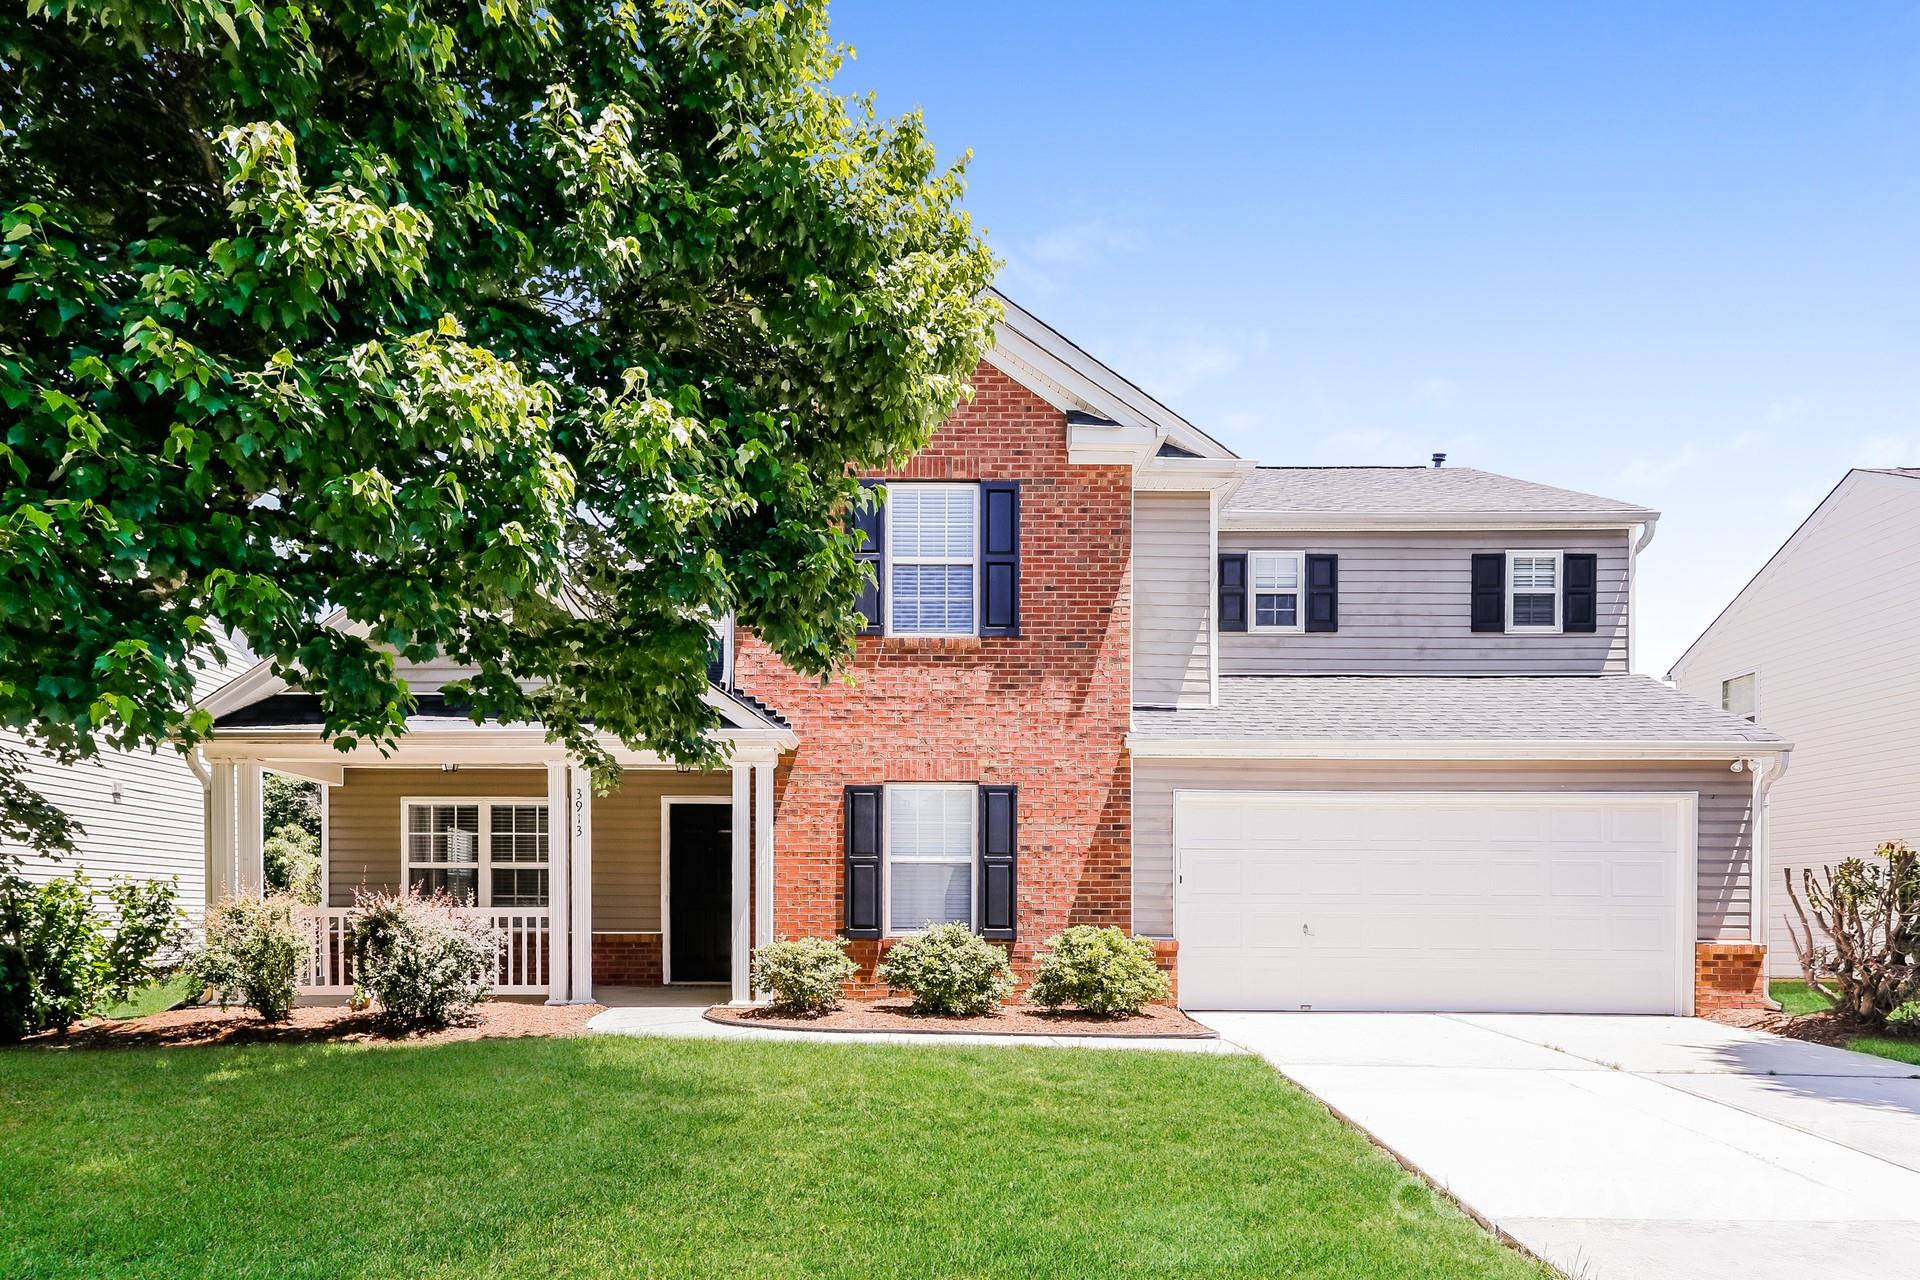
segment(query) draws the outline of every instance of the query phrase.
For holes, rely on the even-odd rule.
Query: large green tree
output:
[[[992,329],[991,257],[960,206],[962,171],[941,165],[915,114],[889,121],[831,87],[842,60],[819,0],[747,6],[724,0],[0,0],[0,405],[0,720],[66,759],[112,744],[191,743],[210,728],[193,704],[194,662],[215,659],[214,626],[234,629],[319,702],[340,740],[391,741],[411,700],[387,654],[446,655],[479,668],[466,690],[475,714],[535,720],[593,761],[592,728],[690,762],[711,759],[703,694],[709,619],[731,611],[798,671],[829,674],[850,651],[859,570],[844,523],[856,467],[895,463],[920,445],[958,400]],[[320,625],[335,607],[355,626]]]

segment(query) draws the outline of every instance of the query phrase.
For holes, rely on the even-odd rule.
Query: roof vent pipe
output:
[[[1436,452],[1431,455],[1433,469],[1437,469],[1442,468],[1447,458],[1447,454],[1443,452]]]

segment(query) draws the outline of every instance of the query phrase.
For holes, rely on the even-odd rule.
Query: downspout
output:
[[[1627,573],[1627,669],[1630,673],[1636,670],[1635,662],[1638,622],[1635,606],[1635,587],[1637,556],[1650,544],[1656,532],[1659,516],[1654,514],[1641,527],[1641,533],[1630,549]]]
[[[1791,754],[1789,750],[1766,760],[1755,759],[1748,762],[1753,776],[1752,813],[1754,869],[1751,878],[1750,941],[1767,948],[1770,932],[1771,876],[1769,798],[1772,787],[1787,770]],[[1768,995],[1763,998],[1768,1010],[1778,1012],[1783,1007]],[[1770,969],[1769,958],[1762,953],[1763,984]]]

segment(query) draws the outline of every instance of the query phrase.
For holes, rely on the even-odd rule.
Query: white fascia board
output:
[[[395,746],[385,750],[365,742],[342,752],[308,728],[276,730],[256,729],[207,741],[200,748],[209,760],[286,764],[288,773],[306,765],[419,767],[447,763],[533,766],[569,758],[563,746],[549,742],[539,727],[488,725],[444,726],[406,733]],[[714,731],[712,739],[727,746],[732,761],[771,764],[798,745],[798,736],[788,729]],[[608,735],[599,735],[598,742],[623,767],[676,767],[675,763],[651,751],[632,751]]]
[[[1627,741],[1431,740],[1309,740],[1248,738],[1144,739],[1129,734],[1126,743],[1130,754],[1139,759],[1214,759],[1443,761],[1448,760],[1724,760],[1784,756],[1793,744],[1734,740],[1718,742]]]
[[[1151,426],[1113,423],[1070,423],[1067,427],[1069,463],[1076,465],[1118,465],[1138,468],[1150,459],[1159,446],[1161,435]]]
[[[1615,515],[1493,512],[1434,514],[1409,513],[1273,512],[1224,511],[1221,516],[1222,530],[1249,532],[1382,531],[1515,531],[1543,529],[1597,531],[1629,531],[1657,517],[1652,512],[1628,512]]]
[[[1135,490],[1216,493],[1231,487],[1256,466],[1250,459],[1166,458],[1154,456],[1145,460],[1135,469],[1134,486]]]

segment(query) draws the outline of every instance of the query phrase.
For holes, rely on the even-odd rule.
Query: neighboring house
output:
[[[356,889],[415,884],[473,898],[509,938],[500,990],[579,1000],[611,985],[720,981],[747,1000],[749,948],[776,936],[845,936],[865,993],[890,938],[950,918],[1006,943],[1023,974],[1054,932],[1072,923],[1113,924],[1152,936],[1191,1007],[1568,1010],[1671,1013],[1756,997],[1760,954],[1748,936],[1755,769],[1786,748],[1769,732],[1629,673],[1633,561],[1656,517],[1642,508],[1464,469],[1258,469],[1011,303],[974,392],[899,476],[866,524],[876,575],[847,685],[794,676],[749,634],[734,642],[711,691],[732,765],[698,774],[619,748],[625,781],[604,797],[532,727],[468,723],[432,696],[452,668],[408,669],[423,703],[395,754],[335,751],[319,737],[313,700],[259,669],[213,698],[215,894],[259,885],[259,772],[268,767],[326,783],[326,909],[318,914],[310,993],[348,989],[339,931]]]
[[[180,904],[196,917],[205,897],[207,847],[204,832],[205,787],[180,752],[170,748],[147,751],[104,750],[94,759],[68,766],[56,763],[16,733],[0,731],[0,743],[26,755],[28,786],[57,805],[84,828],[76,838],[77,852],[53,858],[11,846],[0,846],[19,858],[21,875],[35,884],[83,870],[98,889],[115,876],[147,880],[178,879]],[[197,685],[203,697],[253,664],[253,657],[239,642],[222,641],[227,664],[205,668]]]
[[[1796,742],[1791,769],[1772,792],[1769,821],[1770,908],[1766,917],[1771,969],[1776,975],[1799,972],[1786,927],[1791,912],[1782,877],[1856,856],[1894,838],[1920,844],[1920,755],[1914,747],[1920,721],[1920,468],[1851,470],[1673,666],[1670,676],[1682,691],[1782,731]],[[1806,621],[1831,618],[1837,625],[1809,627]]]

